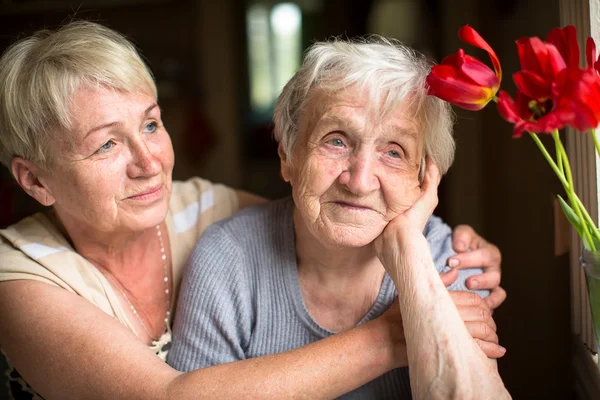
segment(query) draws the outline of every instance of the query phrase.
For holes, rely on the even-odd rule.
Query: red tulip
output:
[[[569,125],[579,131],[584,132],[594,129],[600,124],[600,77],[596,71],[590,68],[583,69],[577,68],[568,68],[557,77],[555,89],[558,95],[557,100],[559,108],[572,110],[572,117],[567,121]]]
[[[428,94],[433,95],[467,110],[480,110],[494,97],[499,88],[502,76],[500,64],[498,58],[493,50],[474,29],[467,25],[461,28],[458,33],[459,38],[465,42],[487,51],[494,67],[494,71],[476,58],[465,54],[461,48],[457,53],[444,58],[440,64],[433,67],[426,80],[428,87]]]
[[[513,134],[513,138],[519,138],[524,131],[539,133],[550,133],[556,129],[561,129],[568,123],[566,122],[573,120],[573,112],[568,108],[568,104],[564,103],[558,107],[553,107],[552,101],[548,100],[544,103],[539,103],[518,90],[515,101],[504,91],[500,91],[498,102],[498,110],[501,116],[509,122],[514,123]]]

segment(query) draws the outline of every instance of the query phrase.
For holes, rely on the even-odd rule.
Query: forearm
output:
[[[395,282],[398,290],[408,352],[412,390],[414,398],[458,398],[462,399],[487,397],[502,398],[509,397],[497,372],[495,362],[489,360],[472,339],[446,289],[440,279],[431,259],[429,247],[424,237],[417,232],[403,236],[407,242],[400,246],[403,251],[398,260]]]
[[[326,339],[288,352],[220,365],[186,373],[173,380],[169,391],[170,398],[198,398],[200,391],[203,398],[270,398],[274,399],[301,398],[333,398],[338,397],[361,386],[394,368],[407,360],[398,360],[390,333],[380,327],[378,320],[362,325],[349,331],[334,335]]]

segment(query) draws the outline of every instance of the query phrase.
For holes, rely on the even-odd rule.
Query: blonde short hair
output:
[[[51,160],[47,152],[51,133],[72,128],[71,102],[76,91],[81,87],[106,87],[127,93],[143,93],[157,98],[157,91],[151,72],[142,60],[133,44],[117,32],[99,24],[85,21],[78,21],[67,24],[55,31],[42,30],[15,43],[6,50],[0,59],[0,161],[10,169],[11,160],[17,155],[42,166],[47,166]]]
[[[428,94],[425,80],[431,69],[431,63],[421,54],[397,41],[374,35],[368,38],[355,41],[335,39],[325,42],[317,42],[307,50],[302,66],[283,89],[276,103],[274,113],[274,135],[290,161],[297,140],[300,118],[311,97],[309,92],[313,89],[319,89],[331,94],[357,84],[369,97],[371,103],[380,107],[380,117],[382,118],[405,101],[419,123],[424,135],[424,155],[429,155],[444,175],[454,160],[455,144],[452,133],[454,117],[450,104]]]

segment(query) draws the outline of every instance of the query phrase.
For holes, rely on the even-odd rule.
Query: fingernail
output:
[[[479,286],[479,282],[476,280],[471,280],[469,285],[470,289],[477,289]]]
[[[502,354],[505,354],[506,352],[506,348],[505,348],[501,346],[499,346],[499,349]]]
[[[449,266],[453,268],[457,267],[460,264],[458,259],[454,258],[451,258],[449,261]]]

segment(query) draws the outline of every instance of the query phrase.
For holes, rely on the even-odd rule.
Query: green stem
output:
[[[590,226],[595,227],[595,223],[587,211],[585,207],[581,201],[578,197],[576,193],[575,195],[575,199],[578,205],[582,211],[585,219],[588,223]],[[595,238],[600,242],[600,232],[596,229],[592,229],[592,233],[593,233]]]
[[[565,178],[564,174],[560,170],[538,137],[536,133],[529,132],[530,136],[534,141],[557,176],[565,189],[566,192],[569,188],[569,184]]]
[[[555,141],[555,149],[558,167],[564,176],[565,172],[564,167],[562,155],[562,153],[560,150],[560,146]]]
[[[590,233],[588,224],[584,220],[580,205],[576,200],[574,189],[572,174],[569,161],[568,156],[560,139],[558,129],[555,129],[551,134],[555,142],[555,144],[563,159],[563,164],[566,177],[568,184],[568,188],[565,188],[571,204],[581,223],[582,231],[590,246],[590,250],[595,251],[596,249]]]

